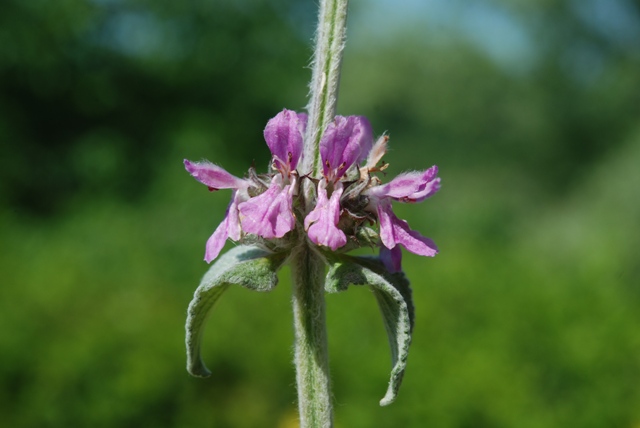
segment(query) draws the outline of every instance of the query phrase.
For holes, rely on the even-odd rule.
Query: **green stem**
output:
[[[345,45],[348,0],[321,0],[320,5],[319,18],[313,62],[312,80],[310,84],[310,99],[307,109],[309,113],[303,160],[301,171],[311,172],[316,177],[321,169],[319,150],[319,144],[323,131],[335,115],[337,102],[343,50]]]
[[[312,251],[304,241],[292,256],[293,296],[295,337],[295,359],[298,394],[298,403],[301,428],[330,428],[333,424],[325,316],[324,283],[324,260]]]
[[[293,297],[295,336],[295,358],[300,424],[301,428],[330,428],[333,424],[327,345],[324,292],[325,263],[322,257],[312,250],[304,232],[300,230],[299,246],[292,252]],[[346,33],[346,21],[348,0],[321,0],[310,90],[309,113],[302,160],[298,170],[318,179],[321,168],[319,145],[324,129],[335,117],[341,65]],[[303,202],[297,217],[303,219],[313,206],[315,192],[312,180],[303,180]]]

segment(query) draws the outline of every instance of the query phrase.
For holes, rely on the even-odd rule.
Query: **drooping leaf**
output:
[[[205,322],[213,306],[225,290],[231,285],[239,285],[252,290],[261,291],[271,291],[277,283],[277,271],[285,260],[287,253],[273,253],[256,246],[243,245],[233,248],[218,259],[204,276],[195,292],[188,309],[186,328],[187,369],[190,374],[199,377],[206,377],[211,374],[203,362],[200,355],[201,343]]]
[[[336,255],[330,258],[330,266],[325,285],[326,291],[334,293],[346,290],[349,285],[368,285],[373,292],[382,314],[390,345],[392,361],[392,369],[388,388],[386,393],[380,402],[381,407],[387,405],[395,401],[404,374],[414,321],[414,310],[411,290],[407,279],[403,272],[393,273],[388,272],[381,261],[376,258],[357,257],[341,255]]]

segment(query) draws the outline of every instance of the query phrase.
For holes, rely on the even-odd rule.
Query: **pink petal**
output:
[[[206,244],[205,256],[204,260],[208,263],[212,261],[217,257],[224,246],[226,241],[228,237],[228,225],[227,218],[225,218],[216,229],[212,235],[211,235]]]
[[[396,245],[395,236],[394,238],[393,221],[394,215],[391,209],[391,203],[388,201],[381,201],[377,208],[378,217],[380,228],[380,237],[382,242],[385,247],[389,249],[393,249]]]
[[[380,225],[380,236],[384,246],[391,250],[398,244],[402,245],[409,251],[419,255],[434,257],[438,252],[437,246],[432,240],[423,236],[419,233],[410,229],[408,223],[404,220],[398,219],[392,211],[390,203],[382,203],[378,205],[378,214]]]
[[[249,196],[247,195],[243,195],[242,192],[234,191],[232,195],[232,199],[226,211],[225,217],[208,240],[206,244],[205,260],[208,264],[218,256],[226,241],[229,238],[235,241],[239,240],[241,237],[241,230],[238,213],[238,203]]]
[[[336,116],[333,122],[328,125],[324,133],[320,142],[320,152],[323,165],[324,176],[333,181],[337,180],[355,163],[360,163],[367,155],[373,146],[372,130],[368,120],[362,116],[347,116],[349,117]]]
[[[419,232],[411,230],[407,222],[403,220],[398,219],[398,222],[394,224],[394,230],[396,242],[404,246],[409,251],[419,255],[433,257],[438,253],[438,249],[435,243],[430,239],[421,235]]]
[[[285,169],[288,171],[295,169],[302,152],[303,138],[307,118],[306,114],[298,114],[293,111],[286,109],[279,113],[267,123],[264,132],[264,138],[272,153],[275,157],[280,169]]]
[[[419,202],[432,195],[440,189],[440,178],[436,178],[437,172],[437,166],[434,166],[423,172],[414,172],[401,174],[385,185],[375,186],[365,191],[365,195],[374,196],[380,198],[392,198],[399,201],[406,202]]]
[[[257,235],[268,239],[273,238],[280,238],[293,229],[295,225],[295,221],[292,210],[292,185],[283,186],[281,174],[276,174],[272,180],[269,189],[260,195],[254,197],[238,205],[241,216],[241,222],[242,228],[245,232]]]
[[[232,201],[227,211],[227,223],[228,237],[235,241],[240,240],[242,231],[239,216],[238,207],[239,203],[249,199],[248,194],[243,190],[239,191],[234,191],[232,195]]]
[[[326,183],[325,179],[322,179],[318,186],[318,191],[317,204],[313,211],[309,213],[305,219],[305,229],[308,229],[308,235],[311,241],[318,245],[323,245],[329,247],[334,251],[346,244],[347,240],[343,231],[337,228],[340,214],[340,197],[343,191],[342,185],[339,181],[334,189],[330,199],[327,198]]]
[[[222,189],[236,189],[249,187],[250,183],[248,180],[241,179],[229,173],[222,168],[207,161],[199,162],[191,162],[185,159],[184,164],[186,169],[193,177],[213,190]]]

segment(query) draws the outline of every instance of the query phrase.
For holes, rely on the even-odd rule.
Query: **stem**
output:
[[[295,337],[295,360],[298,391],[298,402],[301,428],[330,428],[333,424],[327,344],[324,291],[324,259],[312,250],[305,233],[301,231],[299,245],[291,255]],[[304,142],[303,156],[298,169],[304,173],[319,179],[321,168],[319,145],[324,129],[335,116],[341,65],[346,33],[346,21],[348,0],[321,0],[313,63],[313,71],[310,86],[310,100],[307,109],[309,114]],[[304,180],[301,211],[299,215],[300,220],[310,211],[313,205],[315,190],[312,180]]]
[[[298,403],[301,428],[330,428],[333,424],[325,317],[324,282],[324,262],[322,258],[311,250],[306,242],[302,242],[300,246],[292,256],[293,296],[295,336],[295,355],[296,375],[298,391]]]
[[[319,18],[313,62],[312,80],[310,84],[310,99],[307,109],[309,114],[305,139],[305,144],[301,171],[310,172],[316,177],[321,169],[321,162],[319,152],[319,144],[323,131],[327,125],[335,117],[343,50],[345,45],[347,12],[348,0],[321,0],[320,5]]]

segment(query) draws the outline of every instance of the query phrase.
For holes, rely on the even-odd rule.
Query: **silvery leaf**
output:
[[[219,257],[202,279],[189,306],[186,327],[187,370],[191,375],[199,377],[206,377],[211,374],[203,362],[200,355],[201,343],[205,322],[213,306],[227,288],[231,285],[239,285],[252,290],[261,291],[269,291],[273,289],[278,281],[276,273],[286,258],[286,253],[274,253],[256,246],[241,245],[236,247]]]
[[[368,285],[374,294],[382,314],[390,345],[392,361],[392,369],[388,388],[386,393],[380,402],[381,407],[387,405],[395,400],[404,374],[414,321],[414,310],[409,282],[403,272],[389,273],[379,259],[341,255],[335,255],[329,259],[330,267],[326,280],[325,287],[327,292],[338,292],[346,290],[349,285]]]

